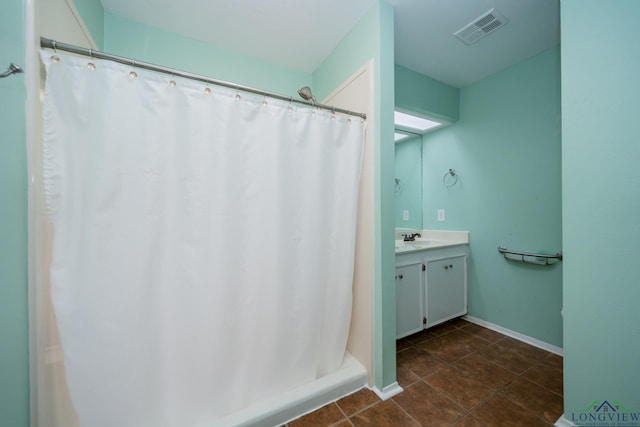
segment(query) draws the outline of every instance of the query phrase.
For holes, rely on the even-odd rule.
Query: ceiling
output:
[[[395,8],[395,60],[397,64],[457,87],[463,87],[559,43],[559,0],[387,0]],[[113,14],[301,71],[310,72],[315,70],[377,0],[150,0],[142,1],[120,0],[101,0],[106,11]],[[496,8],[509,20],[508,24],[469,46],[454,37],[453,33],[492,8]]]
[[[398,64],[456,87],[463,87],[558,44],[560,40],[559,0],[388,0],[395,8],[395,59]],[[469,46],[452,34],[493,8],[497,9],[509,20],[506,25]]]

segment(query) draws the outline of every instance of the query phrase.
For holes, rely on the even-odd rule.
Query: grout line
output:
[[[472,332],[463,329],[475,323],[456,319],[457,325],[450,324],[453,328],[441,334],[433,332],[432,336],[424,337],[424,340],[419,340],[396,352],[398,354],[411,349],[426,354],[442,363],[446,367],[452,368],[482,385],[491,389],[491,393],[471,408],[467,410],[454,400],[448,394],[429,383],[427,379],[441,372],[442,368],[422,377],[409,368],[409,371],[419,379],[403,387],[405,388],[411,387],[421,381],[436,391],[439,395],[452,403],[461,410],[461,417],[456,420],[453,425],[460,422],[464,418],[468,416],[474,416],[474,412],[482,405],[497,396],[501,396],[516,406],[546,423],[545,419],[509,398],[504,392],[513,382],[520,378],[536,385],[564,400],[563,396],[544,386],[522,376],[535,366],[541,365],[555,353],[542,349],[547,355],[535,360],[533,364],[520,373],[511,370],[490,359],[486,358],[487,362],[506,370],[514,375],[515,379],[495,389],[458,368],[454,364],[475,354],[479,354],[491,348],[508,351],[512,348],[498,344],[508,338],[513,338],[498,331],[494,331],[503,337],[496,341],[490,341]],[[450,362],[443,359],[419,347],[421,345],[435,338],[447,335],[460,329],[466,334],[486,342],[488,346],[480,349],[476,349],[464,356]],[[334,426],[346,420],[352,427],[354,425],[351,419],[361,413],[383,402],[381,401],[375,402],[359,410],[348,416],[336,401],[335,403],[344,418],[331,425]],[[410,413],[393,398],[390,399],[398,407],[412,420],[421,425]],[[536,347],[535,345],[525,342],[529,346]],[[474,417],[482,423],[486,424],[481,419]],[[483,328],[492,330],[481,325],[477,325]],[[289,427],[289,423],[284,426]]]
[[[345,420],[349,418],[346,414],[345,412],[337,402],[339,401],[337,401],[333,403],[335,403],[339,410],[342,414]],[[338,421],[340,422],[344,421],[342,420]],[[338,423],[333,423],[336,424]]]
[[[465,321],[452,326],[456,327],[441,334],[436,334],[421,341],[413,342],[405,348],[397,352],[398,353],[411,349],[425,353],[439,361],[446,367],[450,367],[467,376],[486,387],[490,388],[492,392],[471,408],[467,410],[449,396],[446,392],[439,389],[430,384],[427,379],[442,371],[439,369],[423,377],[421,377],[410,369],[408,370],[420,379],[405,386],[407,388],[421,381],[434,389],[442,397],[450,401],[463,411],[463,415],[453,423],[458,423],[467,416],[472,416],[479,407],[497,396],[503,397],[513,404],[527,413],[548,424],[548,421],[529,409],[522,406],[509,398],[505,392],[511,384],[519,379],[525,380],[550,392],[564,401],[564,397],[544,386],[522,376],[535,366],[541,365],[555,353],[543,348],[524,342],[528,346],[542,350],[547,354],[540,358],[534,358],[534,362],[522,372],[515,372],[486,357],[487,362],[504,369],[514,375],[514,380],[495,388],[490,386],[459,369],[454,364],[475,354],[479,354],[491,348],[502,350],[511,350],[511,346],[505,346],[507,338],[515,339],[499,331],[493,331],[503,336],[494,342],[484,338],[475,333],[463,329],[476,323]],[[449,362],[418,347],[431,339],[444,336],[456,330],[460,330],[487,343],[487,347],[476,350],[456,360]],[[415,421],[409,412],[394,400],[395,404],[401,408],[407,415]],[[493,330],[482,325],[477,325],[483,328]],[[476,417],[481,423],[485,422]],[[503,341],[503,345],[498,344]]]
[[[338,425],[346,421],[352,426],[353,424],[348,418],[344,418],[334,423],[329,425],[329,427],[333,427]]]
[[[348,416],[343,412],[344,413],[346,418],[349,419],[381,403],[385,401],[381,400],[380,400],[378,401],[373,403],[359,410]]]
[[[465,416],[469,414],[473,411],[479,406],[497,394],[506,387],[506,385],[499,388],[495,389],[472,377],[454,366],[449,366],[454,369],[455,369],[459,372],[468,377],[469,377],[478,383],[490,389],[491,393],[487,397],[483,399],[477,404],[468,410],[452,399],[447,396],[446,392],[440,390],[436,387],[424,379],[422,380],[432,387],[440,394],[447,398],[453,402],[458,406],[464,410],[468,411]]]
[[[472,414],[478,407],[498,393],[495,391],[488,396],[470,409],[466,409],[453,399],[447,394],[426,381],[422,380],[427,384],[435,390],[442,397],[448,400],[454,404],[463,411],[463,415],[454,422],[457,423],[462,419]]]
[[[528,408],[523,406],[520,404],[516,402],[507,395],[505,394],[501,394],[502,397],[509,401],[513,404],[524,410],[527,413],[541,420],[545,423],[549,424],[550,422],[545,419],[539,415],[539,413],[533,411]]]
[[[422,426],[422,423],[421,423],[417,420],[402,406],[392,398],[390,400],[399,408],[411,419],[417,423],[418,425]]]
[[[560,394],[544,385],[539,383],[532,379],[524,377],[524,374],[537,365],[533,365],[522,373],[520,376],[522,379],[530,382],[552,393],[557,396],[561,397],[564,402],[564,395]]]
[[[497,331],[503,337],[495,341],[490,341],[472,332],[464,331],[472,336],[476,337],[489,344],[486,348],[476,350],[454,361],[450,362],[444,360],[416,346],[428,340],[413,344],[400,351],[408,350],[413,347],[415,350],[422,351],[442,362],[445,366],[450,367],[473,379],[475,381],[492,390],[492,393],[468,410],[464,408],[445,393],[432,385],[426,379],[440,372],[440,370],[431,373],[424,377],[420,377],[414,372],[410,370],[413,374],[419,377],[421,381],[433,388],[440,395],[453,403],[459,408],[465,411],[463,416],[455,422],[457,423],[462,419],[468,416],[472,416],[476,409],[491,399],[499,395],[538,419],[545,423],[549,423],[538,414],[520,405],[511,399],[503,392],[514,382],[518,379],[522,379],[530,382],[550,392],[554,395],[564,400],[564,397],[544,386],[523,376],[527,372],[535,366],[541,365],[555,353],[542,349],[546,354],[544,357],[536,358],[532,365],[528,367],[522,372],[515,372],[501,365],[490,359],[486,359],[489,363],[502,368],[516,376],[514,380],[502,385],[497,388],[491,387],[472,376],[457,368],[454,364],[475,354],[477,354],[492,347],[496,347],[502,350],[506,350],[511,348],[499,345],[498,343],[506,340],[509,336]],[[458,328],[436,336],[443,336],[455,330],[461,330],[473,323],[470,322],[462,326],[455,326]],[[535,348],[537,348],[529,343],[523,343]],[[418,382],[416,381],[407,386],[408,387]],[[485,422],[478,419],[481,423]],[[402,408],[407,414],[409,413]]]

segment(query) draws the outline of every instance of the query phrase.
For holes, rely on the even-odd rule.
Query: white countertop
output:
[[[469,245],[469,231],[422,230],[396,229],[395,252],[397,254],[436,249],[460,245]],[[404,241],[401,235],[408,233],[420,233],[421,237],[415,239],[415,241]]]

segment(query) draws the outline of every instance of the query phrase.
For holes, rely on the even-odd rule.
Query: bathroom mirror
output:
[[[395,228],[407,228],[422,229],[422,135],[404,130],[396,129],[395,154]]]

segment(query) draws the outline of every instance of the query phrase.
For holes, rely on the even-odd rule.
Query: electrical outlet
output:
[[[440,222],[444,222],[445,220],[445,210],[443,209],[438,209],[437,212],[437,221]]]
[[[409,219],[409,212],[408,210],[404,210],[403,213],[403,219],[404,221],[408,221]]]

